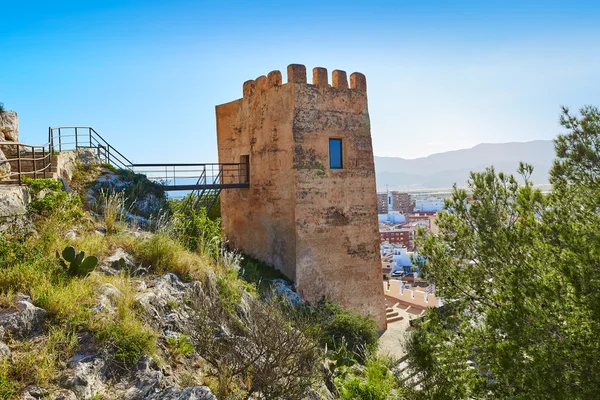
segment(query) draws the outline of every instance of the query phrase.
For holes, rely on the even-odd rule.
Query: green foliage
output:
[[[190,340],[190,338],[186,335],[179,335],[175,336],[171,336],[167,338],[167,344],[171,353],[176,354],[180,356],[184,356],[190,354],[194,351],[194,347]]]
[[[111,164],[107,163],[102,163],[99,167],[107,169],[113,172],[117,172],[119,170]]]
[[[557,157],[551,172],[552,193],[545,197],[528,181],[532,168],[523,164],[518,168],[526,183],[520,187],[512,176],[499,173],[490,168],[481,173],[472,173],[469,183],[473,201],[468,205],[466,191],[455,188],[447,211],[438,215],[439,235],[418,238],[418,246],[424,257],[421,269],[427,279],[436,282],[438,293],[448,300],[443,308],[431,310],[417,325],[408,342],[409,363],[415,375],[403,382],[409,387],[419,384],[418,397],[442,399],[471,398],[594,398],[600,390],[600,380],[588,372],[600,369],[600,349],[597,338],[600,327],[600,236],[597,228],[600,222],[600,113],[596,107],[584,107],[579,118],[564,108],[561,123],[568,131],[555,140]]]
[[[214,369],[217,380],[212,386],[218,398],[230,398],[234,389],[232,384],[236,379],[245,392],[245,398],[282,399],[304,399],[308,390],[318,377],[320,360],[317,344],[311,339],[310,328],[299,324],[292,325],[284,314],[276,305],[253,298],[247,298],[242,325],[237,316],[224,311],[219,302],[213,302],[199,311],[201,315],[194,328],[194,337],[197,351]]]
[[[288,278],[279,271],[263,262],[262,262],[244,254],[239,271],[239,276],[247,282],[255,285],[259,293],[265,293],[269,292],[271,288],[271,284],[273,280],[282,280],[291,283]]]
[[[190,207],[183,207],[182,201],[170,201],[168,204],[172,213],[171,222],[169,233],[191,251],[198,251],[217,260],[221,251],[221,229],[219,220],[211,220],[206,214],[206,210],[202,209],[194,210]]]
[[[116,359],[126,365],[132,365],[138,362],[144,354],[152,354],[155,350],[155,341],[156,337],[154,333],[140,322],[134,319],[130,318],[117,322],[111,322],[101,329],[96,332],[96,337],[114,349]]]
[[[359,368],[345,369],[336,377],[336,385],[339,389],[341,400],[377,400],[400,399],[401,392],[391,371],[391,360],[382,358],[373,353],[367,354],[364,367]]]
[[[78,196],[62,191],[62,184],[59,180],[53,179],[33,179],[24,177],[23,181],[32,190],[32,200],[29,205],[30,210],[36,213],[44,216],[48,216],[52,214],[56,218],[62,218],[69,221],[73,221],[82,217],[81,200]]]
[[[345,347],[353,356],[358,362],[363,362],[367,352],[376,352],[378,344],[378,336],[375,324],[371,318],[353,313],[336,304],[324,300],[314,305],[311,309],[311,319],[321,327],[321,342],[333,351],[339,351],[340,347]]]
[[[0,398],[4,399],[8,399],[17,398],[18,394],[18,382],[14,381],[4,374],[0,372]],[[5,360],[0,361],[1,366],[0,367],[1,370],[8,370],[8,359],[3,359]],[[0,112],[4,111],[0,109]]]
[[[97,257],[93,256],[85,257],[85,252],[81,251],[77,254],[76,251],[71,245],[62,250],[62,257],[69,265],[67,270],[67,274],[71,276],[85,277],[94,270],[98,263]],[[66,268],[67,266],[61,259],[61,264]]]
[[[4,107],[4,105],[1,101],[0,104],[0,113],[2,113],[6,111]]]

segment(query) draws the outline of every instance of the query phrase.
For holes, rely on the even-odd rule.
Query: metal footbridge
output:
[[[186,206],[205,207],[208,212],[216,202],[222,190],[249,188],[249,163],[148,163],[142,164],[134,163],[115,148],[91,127],[69,126],[61,126],[48,128],[48,144],[37,146],[20,143],[2,142],[3,148],[10,147],[9,158],[0,162],[11,164],[11,172],[2,177],[1,183],[22,184],[22,177],[36,178],[49,176],[57,171],[55,154],[64,150],[93,149],[102,162],[118,168],[146,175],[149,180],[161,185],[165,191],[186,191],[192,195],[187,197]]]

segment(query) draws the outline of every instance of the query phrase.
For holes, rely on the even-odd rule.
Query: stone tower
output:
[[[326,68],[314,68],[312,84],[307,84],[306,67],[292,63],[287,70],[287,83],[283,85],[281,72],[275,71],[243,84],[243,98],[216,107],[219,163],[249,161],[250,189],[225,190],[221,193],[222,232],[232,246],[277,268],[296,283],[298,293],[306,300],[313,301],[326,297],[375,320],[379,330],[386,328],[385,310],[380,258],[375,175],[367,100],[365,75],[358,73],[351,74],[349,87],[346,72],[335,69],[330,86]]]

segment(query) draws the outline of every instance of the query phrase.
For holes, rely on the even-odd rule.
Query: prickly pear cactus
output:
[[[68,246],[62,251],[62,255],[63,261],[61,259],[61,264],[67,268],[67,274],[72,275],[70,276],[85,277],[94,270],[98,263],[97,257],[93,256],[85,257],[85,253],[81,250],[78,254],[72,246]],[[69,264],[68,268],[64,261],[68,262]]]

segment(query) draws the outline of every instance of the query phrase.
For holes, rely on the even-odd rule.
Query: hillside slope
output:
[[[490,143],[483,143],[471,148],[435,154],[425,157],[414,159],[407,159],[392,157],[375,157],[375,164],[378,190],[384,190],[387,184],[392,189],[409,189],[449,187],[456,183],[460,186],[465,186],[470,171],[480,171],[489,166],[493,165],[497,170],[509,173],[515,173],[520,161],[526,162],[534,166],[533,182],[537,184],[543,184],[548,182],[548,171],[555,156],[553,141],[549,140],[537,140],[532,142]]]

